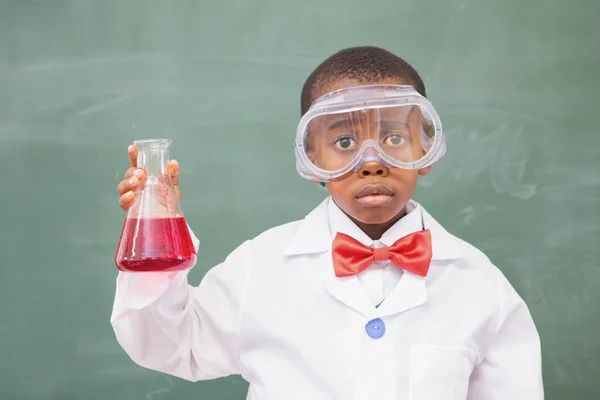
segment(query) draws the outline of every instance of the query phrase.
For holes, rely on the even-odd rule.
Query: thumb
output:
[[[171,178],[172,181],[174,185],[179,185],[178,177],[180,172],[180,168],[179,164],[176,160],[172,160],[168,162],[167,167],[167,172]]]
[[[168,173],[175,188],[177,195],[181,201],[181,193],[179,184],[179,180],[180,168],[179,163],[175,160],[171,160],[167,165],[167,173]]]

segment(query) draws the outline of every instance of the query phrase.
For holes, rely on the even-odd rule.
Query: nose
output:
[[[385,177],[388,173],[388,168],[377,161],[368,161],[363,164],[360,168],[358,172],[359,176],[362,178],[373,176]]]

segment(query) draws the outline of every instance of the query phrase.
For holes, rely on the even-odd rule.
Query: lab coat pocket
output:
[[[458,347],[430,345],[416,345],[411,347],[410,352],[410,400],[466,400],[467,396],[470,376],[474,366],[476,354],[470,349]]]

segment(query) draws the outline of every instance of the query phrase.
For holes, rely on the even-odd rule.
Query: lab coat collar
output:
[[[335,276],[331,256],[332,242],[337,230],[351,230],[356,240],[363,241],[365,245],[370,245],[373,241],[365,235],[356,234],[360,230],[354,223],[354,228],[348,226],[348,222],[353,223],[350,219],[344,220],[338,213],[332,199],[328,197],[302,221],[298,231],[285,250],[284,255],[289,256],[313,255],[322,268],[324,286],[333,297],[360,313],[368,320],[400,313],[419,306],[427,301],[427,292],[426,277],[419,276],[406,271],[398,283],[379,307],[374,305],[356,276],[339,278]],[[417,202],[411,202],[407,221],[399,221],[382,236],[381,241],[387,245],[413,230],[425,227],[430,230],[432,239],[432,261],[454,259],[460,256],[453,239]]]
[[[294,237],[288,244],[284,252],[285,256],[295,256],[322,253],[330,251],[333,239],[336,232],[331,229],[330,218],[330,207],[336,205],[330,205],[331,197],[327,197],[321,204],[305,217]],[[412,200],[407,207],[412,208],[404,218],[411,220],[408,224],[401,220],[386,232],[382,237],[380,241],[389,246],[396,240],[401,237],[400,233],[406,230],[405,234],[411,233],[410,230],[414,231],[415,218],[422,219],[422,226],[430,231],[432,239],[432,260],[450,260],[460,258],[461,254],[452,236],[418,203]],[[352,236],[369,246],[372,242],[363,232],[363,237],[359,234]],[[361,230],[354,225],[353,233]]]

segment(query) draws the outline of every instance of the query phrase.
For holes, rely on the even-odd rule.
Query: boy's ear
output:
[[[431,169],[432,166],[430,166],[423,168],[419,169],[418,174],[422,176],[424,176],[428,174]],[[423,154],[424,157],[426,155],[426,151],[424,149]]]
[[[427,166],[429,167],[422,168],[418,170],[418,174],[422,176],[424,176],[428,174],[431,169],[431,166]]]

